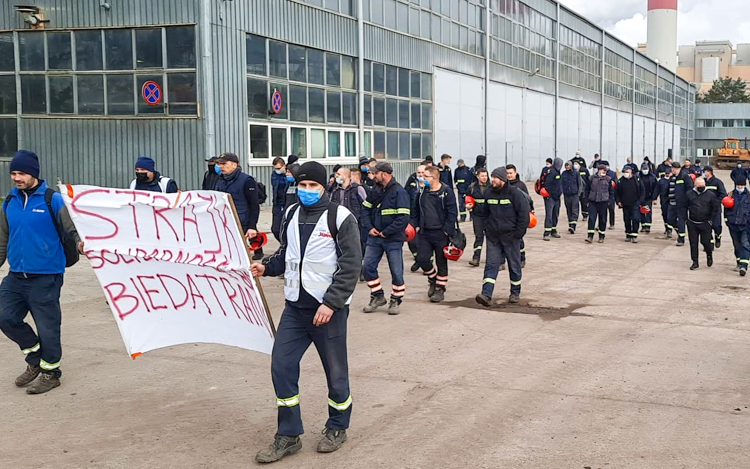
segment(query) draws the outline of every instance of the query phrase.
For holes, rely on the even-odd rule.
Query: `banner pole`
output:
[[[234,217],[236,223],[242,237],[243,245],[245,246],[249,264],[252,265],[252,254],[254,252],[250,249],[245,240],[245,232],[244,232],[231,194],[227,194]],[[257,285],[263,305],[266,311],[267,317],[273,333],[274,339],[276,338],[277,332],[264,292],[261,282],[260,277],[255,277],[254,279]]]

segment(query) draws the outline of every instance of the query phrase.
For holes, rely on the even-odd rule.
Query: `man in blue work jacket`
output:
[[[465,205],[465,197],[469,192],[469,186],[472,182],[472,174],[470,168],[467,167],[463,159],[459,159],[457,167],[454,174],[454,179],[458,193],[458,200],[459,218],[461,222],[465,222],[468,215],[468,212]]]
[[[284,274],[284,293],[286,301],[272,352],[272,377],[278,409],[278,430],[270,447],[257,453],[256,460],[262,463],[274,462],[301,449],[302,443],[299,437],[304,432],[301,415],[299,385],[300,362],[309,345],[314,344],[322,361],[328,384],[328,420],[316,450],[322,454],[337,451],[346,440],[352,409],[352,399],[349,383],[347,352],[347,319],[362,260],[358,221],[347,208],[331,201],[325,189],[328,182],[327,172],[320,163],[312,161],[301,165],[298,175],[298,190],[299,204],[295,204],[285,210],[279,250],[262,264],[255,263],[250,267],[254,276],[276,276]]]
[[[0,214],[0,265],[9,262],[10,270],[0,286],[0,328],[7,337],[17,344],[26,357],[27,369],[14,381],[17,387],[27,387],[28,394],[41,394],[60,386],[62,351],[60,333],[61,320],[60,295],[66,264],[66,257],[60,235],[61,230],[77,243],[80,251],[82,246],[75,228],[70,218],[61,195],[48,187],[45,181],[40,179],[40,167],[37,155],[31,151],[19,150],[11,161],[9,170],[14,186],[4,202]],[[36,331],[24,320],[29,311],[34,319]]]
[[[393,177],[393,168],[389,163],[382,161],[371,169],[377,184],[376,189],[370,192],[363,205],[361,222],[368,234],[364,259],[364,277],[371,291],[370,303],[362,310],[366,313],[373,313],[380,307],[386,304],[385,295],[378,272],[378,265],[384,253],[387,257],[392,277],[392,291],[388,311],[389,315],[397,315],[400,311],[400,305],[405,294],[403,244],[406,238],[405,230],[410,218],[411,201],[407,192]]]

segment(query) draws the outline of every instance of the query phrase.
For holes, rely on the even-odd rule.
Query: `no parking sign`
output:
[[[159,104],[162,100],[162,91],[160,85],[154,81],[146,81],[142,87],[142,96],[144,100],[147,104],[151,106],[155,106]]]
[[[275,88],[271,98],[271,107],[270,111],[274,114],[279,114],[282,109],[283,102],[281,93],[277,90]]]

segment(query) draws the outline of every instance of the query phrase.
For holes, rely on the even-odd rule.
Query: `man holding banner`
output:
[[[300,360],[312,342],[316,345],[325,371],[328,384],[329,417],[317,448],[317,452],[328,453],[338,450],[347,439],[346,430],[349,426],[352,402],[349,384],[346,341],[349,307],[361,267],[362,257],[358,220],[344,207],[331,202],[325,190],[328,178],[325,168],[319,162],[307,162],[300,167],[297,179],[299,204],[292,205],[285,211],[279,250],[263,264],[255,263],[250,267],[254,276],[276,276],[284,274],[286,304],[279,326],[272,354],[272,377],[278,405],[278,429],[273,442],[268,449],[260,451],[256,456],[257,462],[270,463],[299,451],[302,446],[299,436],[303,433],[298,382],[300,371]]]
[[[31,151],[19,150],[10,163],[10,175],[15,186],[4,201],[0,215],[0,266],[8,259],[10,271],[0,286],[0,327],[5,335],[18,345],[26,358],[27,370],[15,379],[15,385],[19,387],[30,385],[27,389],[27,394],[42,394],[60,386],[60,363],[62,355],[60,332],[61,322],[60,293],[66,266],[74,264],[77,258],[74,247],[71,259],[66,259],[68,255],[62,241],[63,234],[80,247],[80,240],[60,194],[48,187],[45,181],[39,179],[40,167],[37,155]],[[24,320],[29,311],[34,319],[36,332]]]

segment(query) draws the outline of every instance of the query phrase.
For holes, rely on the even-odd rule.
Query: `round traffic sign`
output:
[[[272,96],[271,105],[271,109],[274,114],[278,114],[281,112],[283,103],[282,101],[282,97],[281,93],[277,90],[274,90],[274,92]]]
[[[154,81],[146,81],[142,87],[142,96],[144,100],[148,105],[155,106],[159,104],[162,100],[162,91],[160,85]]]

